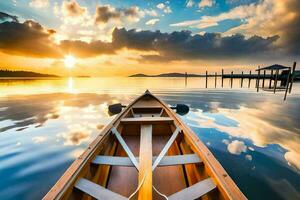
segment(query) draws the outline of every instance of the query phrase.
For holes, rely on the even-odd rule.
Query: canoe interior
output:
[[[75,187],[75,186],[82,177],[108,190],[127,198],[134,193],[140,184],[142,185],[139,191],[130,199],[166,199],[152,188],[152,184],[156,190],[168,197],[175,193],[180,191],[206,179],[211,177],[216,187],[197,199],[231,199],[228,195],[228,191],[224,191],[224,187],[221,187],[218,178],[214,176],[213,170],[206,162],[206,157],[200,154],[199,150],[195,150],[195,145],[193,145],[188,131],[181,129],[175,140],[168,149],[164,157],[180,155],[195,154],[198,156],[201,162],[190,164],[176,164],[168,166],[162,166],[158,165],[153,172],[149,166],[149,156],[159,156],[172,135],[181,124],[178,123],[178,119],[175,120],[173,112],[151,94],[142,96],[134,102],[131,106],[126,108],[98,137],[102,137],[97,143],[93,142],[83,155],[77,160],[72,165],[64,175],[43,199],[93,199],[95,198]],[[105,164],[96,164],[92,161],[98,156],[108,156],[129,158],[127,154],[117,137],[111,132],[111,127],[115,127],[135,157],[140,161],[139,166],[139,170],[133,166],[120,166]],[[242,192],[239,199],[244,199]],[[234,185],[235,189],[239,192],[238,188]],[[148,134],[149,130],[151,130],[151,135]],[[154,161],[150,161],[151,166]],[[151,183],[151,187],[146,185]]]

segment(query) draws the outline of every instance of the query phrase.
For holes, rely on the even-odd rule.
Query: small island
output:
[[[0,70],[0,77],[51,77],[56,78],[54,77],[58,77],[60,76],[49,74],[44,74],[28,71],[18,71],[4,70]]]

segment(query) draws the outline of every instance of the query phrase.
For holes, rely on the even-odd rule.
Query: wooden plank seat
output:
[[[121,123],[126,124],[149,124],[166,123],[173,123],[173,119],[169,117],[136,117],[132,118],[125,118],[121,119]]]
[[[168,200],[193,200],[198,198],[206,194],[216,188],[216,186],[214,182],[213,182],[211,178],[207,178],[207,179],[201,181],[191,186],[173,194],[168,197]]]
[[[89,195],[97,199],[101,199],[118,200],[127,200],[129,199],[121,195],[111,191],[99,185],[84,178],[82,178],[76,183],[75,188],[76,188]]]
[[[165,166],[179,165],[186,164],[191,164],[200,163],[202,162],[200,158],[199,158],[197,154],[185,154],[185,155],[165,156],[163,157],[158,165],[158,167]],[[91,162],[94,164],[102,165],[121,166],[134,167],[133,163],[131,162],[130,158],[126,157],[110,156],[96,156],[96,158]],[[157,155],[152,158],[152,163],[157,159]],[[139,157],[135,157],[137,161],[139,161]]]

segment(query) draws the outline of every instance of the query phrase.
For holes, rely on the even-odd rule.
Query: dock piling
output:
[[[244,79],[243,75],[243,71],[242,70],[241,83],[241,89],[243,86],[243,77]]]
[[[260,74],[260,65],[258,68],[258,74],[257,78],[256,83],[257,92],[259,92],[259,88]]]
[[[279,70],[277,68],[276,72],[274,84],[274,91],[273,89],[274,94],[275,94],[277,86],[277,83]]]
[[[221,86],[223,89],[223,84],[224,74],[224,70],[222,68],[222,73]]]
[[[232,89],[233,81],[233,71],[231,71],[231,76],[230,81],[231,87]]]
[[[215,72],[215,89],[217,85],[217,72]]]
[[[250,88],[251,80],[251,71],[250,69],[249,76],[248,88]]]
[[[269,84],[269,89],[271,89],[272,82],[273,76],[273,70],[271,70],[271,72]]]
[[[264,70],[263,78],[262,87],[263,88],[264,88],[266,75],[266,70]]]
[[[289,91],[289,93],[291,93],[294,80],[295,76],[296,62],[294,62],[293,65],[292,73],[290,86]]]
[[[286,99],[289,88],[289,82],[290,84],[289,79],[290,81],[291,67],[288,72],[287,78],[286,81],[286,89],[284,99],[285,101]]]
[[[205,88],[207,88],[208,80],[208,73],[206,69],[206,81]]]

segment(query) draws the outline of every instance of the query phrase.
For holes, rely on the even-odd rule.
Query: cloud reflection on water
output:
[[[58,93],[56,94],[46,94],[28,95],[20,96],[22,95],[11,96],[8,101],[2,100],[0,102],[0,121],[4,121],[7,120],[6,125],[0,126],[0,132],[4,132],[11,129],[20,128],[17,130],[21,131],[27,128],[31,125],[35,125],[36,128],[43,126],[45,122],[51,119],[56,119],[60,118],[63,113],[63,108],[67,109],[73,107],[90,109],[90,107],[100,104],[104,102],[108,104],[112,103],[114,98],[109,95],[103,94],[72,94]]]

